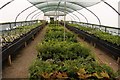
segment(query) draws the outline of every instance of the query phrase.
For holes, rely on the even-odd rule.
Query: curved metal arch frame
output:
[[[88,20],[87,17],[83,15],[83,14],[78,11],[75,11],[85,18],[85,19],[88,24]]]
[[[120,16],[120,14],[114,7],[104,0],[100,0],[103,2],[107,5],[112,9]],[[85,7],[81,5],[81,7],[87,8]],[[74,2],[70,2],[68,3],[72,3]],[[99,2],[95,4],[101,3]],[[76,4],[75,2],[74,4]],[[95,5],[94,3],[93,5]],[[87,7],[89,7],[88,5]],[[77,3],[77,5],[78,5],[78,4]]]
[[[69,15],[72,19],[73,17],[73,22],[75,20],[74,16],[70,15],[72,14],[66,14]],[[39,13],[38,13],[38,14],[42,15]],[[37,14],[36,13],[36,15],[37,15]]]
[[[44,3],[42,2],[38,3],[36,3],[36,4],[28,7],[23,10],[19,13],[18,14],[15,19],[15,25],[16,27],[16,22],[18,17],[25,11],[33,7],[35,7],[35,5],[39,5],[40,3]]]
[[[70,16],[72,21],[73,21],[76,20],[73,15],[72,15],[69,13],[70,14],[66,14]],[[73,20],[72,19],[73,17]]]
[[[39,10],[38,8],[37,10],[35,10],[30,13],[29,13],[25,19],[26,22],[28,18],[31,14],[32,14]]]
[[[88,20],[87,17],[83,15],[83,14],[76,10],[75,11],[85,18],[85,19],[88,24]],[[58,4],[57,8],[57,10],[61,2],[61,0],[60,0]]]
[[[37,16],[33,16],[36,17],[32,20],[37,20],[37,19],[41,14],[38,15],[37,13]]]
[[[69,15],[72,19],[73,17],[73,22],[75,20],[74,16],[70,15],[72,14],[66,14]]]
[[[33,5],[26,8],[19,13],[18,14],[15,19],[15,25],[16,27],[16,23],[17,19],[20,15],[21,14],[25,11],[33,7],[42,3],[45,3],[43,2],[39,2],[41,3],[37,3]]]
[[[78,5],[84,8],[90,12],[95,16],[96,16],[96,18],[98,19],[100,26],[101,24],[101,22],[98,16],[93,12],[87,8],[79,4],[73,2],[69,2],[77,5]],[[26,10],[30,8],[31,8],[31,6],[27,8],[20,13],[20,14]],[[38,4],[34,4],[32,7],[39,4],[41,3],[36,3]],[[17,18],[15,21],[16,23]],[[44,3],[44,2],[43,1],[43,3]],[[19,17],[19,14],[18,15]],[[16,24],[15,23],[15,25],[16,25]]]
[[[56,8],[56,6],[52,6],[52,8],[48,7],[38,8],[41,10],[43,10],[43,12],[47,12],[47,10],[52,9],[54,12]],[[66,11],[73,12],[74,10],[68,7],[65,8],[67,8]],[[64,9],[64,7],[60,7],[59,9]],[[59,11],[58,9],[57,11]]]
[[[81,13],[76,10],[73,9],[68,7],[65,8],[69,8],[65,11],[67,11],[72,12],[69,10],[68,9],[72,9],[74,11],[75,11],[79,14],[84,17],[87,23],[88,23],[88,19]],[[41,10],[45,10],[49,9],[48,10],[52,8],[47,8],[47,9],[42,8]],[[61,8],[62,10],[62,7],[58,8],[60,9]],[[55,9],[57,8],[53,8],[51,9]],[[46,12],[48,11],[44,11]],[[63,8],[64,8],[64,7],[63,6]]]
[[[101,24],[100,18],[94,13],[94,12],[83,6],[79,4],[72,2],[70,3],[73,3],[82,7],[90,12],[98,19],[99,23],[100,26]]]
[[[72,18],[73,18],[73,20],[71,19],[73,21],[76,19],[70,14],[66,14],[69,16]]]
[[[100,26],[101,24],[101,22],[99,17],[93,12],[87,8],[79,4],[72,2],[69,3],[73,3],[80,6],[84,8],[90,12],[95,16],[96,16],[96,18],[98,19]],[[100,1],[102,1],[107,5],[113,9],[116,13],[118,13],[119,16],[120,14],[115,8],[114,8],[109,4],[103,0]],[[87,19],[87,21],[88,21],[88,20]]]
[[[1,7],[0,6],[0,10],[4,8],[6,6],[13,2],[15,0],[12,0],[6,3]]]
[[[40,3],[39,5],[39,1],[38,4],[37,2],[38,6],[35,4],[34,4],[30,2],[32,4],[36,6],[34,7],[41,8],[47,7],[50,6],[48,7],[54,6],[58,7],[59,6],[64,7],[64,5],[60,5],[60,2],[57,4],[46,5],[40,6],[42,7],[39,6],[40,4],[44,4],[48,2],[49,1],[43,1],[45,2],[40,2]],[[74,7],[68,6],[66,7],[72,8]],[[82,9],[82,7],[77,5],[79,7]],[[76,4],[71,3],[71,4],[76,5]],[[71,2],[66,2],[69,3]]]
[[[16,23],[17,19],[20,15],[21,14],[25,11],[34,6],[33,4],[32,6],[30,6],[21,11],[16,17],[15,20],[15,25],[16,27]]]
[[[38,7],[38,9],[41,9],[46,7],[51,8],[53,7],[54,9],[54,6],[57,8],[57,5],[50,5],[50,6],[51,7],[47,6]],[[69,6],[66,6],[67,8],[77,10]],[[62,6],[58,6],[60,7],[64,7],[64,5]],[[44,11],[43,10],[43,12],[44,12]],[[72,11],[71,10],[71,12],[72,12]]]
[[[72,14],[76,17],[77,17],[77,18],[80,22],[80,18],[79,17],[72,13],[70,14]],[[63,10],[61,9],[58,11],[64,12],[64,8]],[[68,9],[67,11],[67,15],[69,13]],[[50,11],[54,11],[49,9],[48,9]],[[48,11],[47,10],[47,12],[48,12]]]
[[[67,15],[71,17],[71,21],[74,21],[76,19],[69,14]]]
[[[38,12],[32,16],[31,19],[32,21],[34,17],[38,14],[42,13],[43,12]]]
[[[29,0],[27,0],[29,2],[34,5],[38,3],[46,3],[47,2],[48,3],[48,1],[47,0],[42,2],[38,2],[34,4],[33,2],[30,2]],[[96,3],[93,4],[85,7],[89,7],[95,5],[101,2],[101,1],[96,2]],[[59,3],[61,3],[61,0],[59,0]],[[68,1],[65,2],[71,3],[71,2]],[[52,2],[52,1],[49,1],[49,2]],[[74,5],[76,5],[75,3]],[[54,0],[53,0],[54,1]],[[73,4],[73,3],[72,3]],[[59,5],[59,4],[58,4]],[[81,7],[81,6],[80,7]]]
[[[36,17],[35,18],[35,19],[40,15],[42,14],[40,14],[38,13]],[[73,18],[74,21],[76,19],[72,16],[69,17]],[[72,19],[71,18],[71,20],[72,20]],[[39,14],[39,15],[38,15],[38,14]]]
[[[75,16],[76,16],[76,17],[79,21],[80,22],[81,22],[79,17],[75,15],[76,14],[70,13],[73,14]]]
[[[15,21],[15,26],[16,24],[17,18],[18,18],[20,14],[21,14],[25,11],[32,7],[35,7],[33,6],[37,5],[41,3],[37,3],[38,4],[35,4],[31,6],[28,7],[22,11],[16,16]],[[91,10],[87,10],[93,13],[92,14],[94,13],[91,11]],[[42,3],[44,2],[40,2]],[[73,4],[74,4],[74,3],[73,2]],[[79,4],[79,6],[80,6],[80,5]],[[81,5],[81,7],[82,7],[82,6]],[[84,7],[83,6],[83,8],[84,8]],[[86,8],[85,7],[85,9],[86,9]],[[94,14],[94,15],[95,15],[96,14]]]
[[[37,14],[33,17],[35,21],[38,16],[42,15],[43,13],[41,14],[41,13],[39,13]],[[39,15],[38,15],[39,14]],[[35,17],[35,18],[34,17]]]
[[[98,19],[99,23],[100,26],[101,24],[101,22],[98,16],[93,12],[87,8],[79,4],[72,2],[67,2],[69,3],[73,3],[71,4],[77,5],[83,8],[84,8],[90,12]],[[45,3],[44,1],[43,3]],[[57,5],[56,4],[56,6],[57,6]],[[87,21],[88,21],[88,20],[87,19]]]
[[[102,1],[111,8],[120,16],[120,13],[111,5],[103,0],[100,1]]]
[[[80,22],[81,21],[80,18],[73,13],[70,14],[73,14],[79,21]],[[65,10],[65,13],[69,14],[69,11],[66,12]],[[59,10],[62,12],[64,12],[64,10]]]
[[[119,16],[120,14],[120,13],[108,3],[103,0],[100,1],[102,1],[110,7],[117,13],[118,13]],[[12,0],[3,5],[0,9],[4,8],[6,6],[14,1],[15,0]],[[42,3],[42,2],[41,1],[41,3]],[[38,2],[38,4],[39,4],[39,3]],[[23,12],[24,12],[24,11],[23,10]],[[15,21],[16,23],[16,20]]]
[[[98,19],[99,23],[100,26],[101,24],[101,22],[98,16],[93,12],[87,8],[79,4],[72,2],[68,2],[71,3],[72,3],[81,7],[84,8],[90,12]],[[71,7],[70,9],[72,9]]]
[[[79,17],[72,13],[70,14],[73,14],[79,21],[80,23],[80,21]],[[34,15],[33,16],[31,19],[32,20],[35,15],[39,14],[39,12]],[[64,12],[62,9],[61,12]],[[68,10],[67,13],[69,13]],[[50,11],[52,11],[51,9]],[[75,19],[75,18],[74,17],[74,19]]]

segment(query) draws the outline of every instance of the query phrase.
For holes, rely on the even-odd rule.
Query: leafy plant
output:
[[[64,41],[64,28],[60,26],[55,26],[53,27],[49,26],[51,27],[47,27],[47,32],[45,36],[45,41],[52,40]],[[66,31],[65,34],[65,40],[68,41],[77,42],[76,37],[76,36],[71,33]]]
[[[39,26],[40,24],[41,23],[38,23],[34,24],[30,26],[21,26],[11,30],[5,31],[2,33],[2,42],[6,44],[2,45],[3,46],[7,44],[8,43],[12,43],[14,40],[19,38],[29,32],[33,29]]]
[[[103,65],[96,64],[96,62],[94,61],[90,62],[89,58],[84,59],[82,58],[79,59],[73,60],[68,60],[61,62],[56,62],[53,60],[54,61],[48,60],[50,61],[44,61],[37,59],[34,63],[30,68],[29,70],[30,72],[30,79],[90,79],[88,78],[97,79],[112,79],[115,77],[111,75],[114,73],[110,70],[109,70],[110,68],[109,67],[104,65],[104,68]],[[89,67],[88,65],[89,62]],[[109,69],[104,69],[107,68]]]
[[[36,48],[38,52],[37,58],[33,64],[30,67],[29,71],[30,75],[30,79],[33,80],[37,79],[35,80],[41,79],[39,80],[53,79],[51,80],[58,79],[66,80],[68,79],[72,80],[87,79],[85,80],[93,79],[97,80],[99,79],[103,80],[108,79],[114,79],[114,74],[113,70],[109,67],[105,65],[99,64],[97,62],[89,49],[79,43],[75,42],[74,39],[76,39],[74,35],[68,32],[66,32],[66,41],[63,41],[63,27],[61,26],[56,26],[52,24],[51,26],[50,24],[48,28],[47,26],[47,32],[45,36],[45,40],[41,43],[38,44]]]
[[[56,41],[47,41],[49,42],[44,42],[42,43],[37,46],[37,50],[39,54],[38,53],[38,57],[43,59],[44,60],[50,59],[61,60],[69,60],[70,58],[70,60],[82,57],[85,58],[88,56],[90,56],[90,50],[85,48],[85,47],[82,46],[78,43],[70,42],[62,41],[64,42]]]
[[[77,24],[68,24],[71,26],[79,28],[79,29],[84,31],[90,34],[92,34],[101,39],[109,42],[118,46],[120,46],[120,36],[110,34],[106,32],[104,32],[94,28],[81,26]]]

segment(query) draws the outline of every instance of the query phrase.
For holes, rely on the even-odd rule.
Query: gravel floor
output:
[[[94,53],[94,55],[95,55],[97,60],[102,64],[104,64],[102,63],[106,64],[112,68],[115,72],[119,70],[120,66],[120,65],[118,65],[116,60],[114,60],[110,55],[109,57],[108,53],[98,48],[95,48],[94,46],[87,42],[82,39],[83,38],[77,37],[77,39],[80,43],[84,45],[90,49],[91,49],[92,53]],[[65,29],[68,31],[69,31],[67,28]],[[70,32],[72,32],[71,30]],[[75,33],[75,35],[76,35],[76,34]]]
[[[3,73],[1,74],[3,74],[3,78],[28,78],[29,75],[28,70],[29,67],[36,57],[37,53],[35,49],[35,47],[44,37],[46,30],[46,28],[44,28],[37,36],[34,40],[35,41],[33,41],[28,45],[27,46],[27,47],[21,50],[19,55],[17,55],[15,60],[12,61],[12,65],[11,66],[7,66],[3,69]],[[77,40],[81,42],[83,42],[81,43],[87,46],[87,47],[91,49],[94,54],[95,52],[95,55],[100,63],[104,63],[107,64],[112,68],[113,68],[114,71],[117,71],[118,69],[118,65],[115,60],[106,54],[107,53],[97,48],[95,48],[90,44],[86,42],[82,39],[78,37]]]
[[[101,64],[104,63],[111,67],[115,72],[118,71],[119,67],[119,65],[118,65],[116,60],[115,60],[105,52],[101,50],[98,48],[93,47],[93,46],[82,39],[78,37],[77,40],[81,42],[82,42],[82,44],[86,45],[90,50],[91,48],[91,51],[95,54],[96,58]]]
[[[37,56],[37,52],[35,48],[38,43],[43,39],[46,31],[46,28],[44,28],[35,38],[30,44],[29,42],[29,46],[28,44],[24,49],[23,48],[20,52],[12,62],[12,65],[10,66],[5,66],[5,69],[4,67],[2,74],[4,75],[1,77],[6,78],[28,78],[29,76],[29,72],[28,71],[29,67],[36,57]]]

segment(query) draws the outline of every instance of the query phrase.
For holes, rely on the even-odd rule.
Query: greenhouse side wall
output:
[[[120,15],[118,17],[118,26],[120,29]],[[120,0],[118,3],[118,12],[120,13]]]
[[[120,15],[118,17],[118,28],[120,28]],[[118,12],[120,13],[120,0],[118,3]],[[119,72],[120,70],[120,62],[119,64],[118,68],[119,66]],[[118,32],[120,36],[120,29]]]
[[[120,29],[120,15],[118,15],[118,26]],[[120,14],[120,0],[118,3],[118,11]],[[119,32],[120,34],[120,31]]]

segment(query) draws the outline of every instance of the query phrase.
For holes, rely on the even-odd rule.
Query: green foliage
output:
[[[38,44],[36,48],[38,52],[37,58],[34,62],[30,67],[29,71],[30,75],[30,79],[33,80],[39,80],[37,79],[43,80],[50,79],[54,80],[58,79],[63,80],[78,80],[82,79],[85,80],[94,79],[98,80],[99,79],[103,80],[108,79],[113,79],[114,77],[114,73],[111,68],[105,65],[98,64],[91,52],[90,49],[88,49],[84,46],[79,43],[77,43],[76,38],[72,33],[66,31],[66,41],[63,41],[63,34],[64,28],[61,26],[56,26],[52,24],[47,27],[47,31],[45,36],[45,40],[41,43]]]
[[[54,26],[54,27],[50,25],[50,27],[47,27],[47,32],[45,36],[45,41],[53,40],[64,41],[64,28],[61,26]],[[77,37],[72,34],[73,33],[68,32],[65,32],[65,40],[68,41],[77,42],[76,38]]]
[[[116,45],[120,46],[120,36],[114,35],[109,34],[109,33],[98,30],[94,28],[86,27],[81,26],[77,24],[70,24],[68,25],[73,26],[79,28],[79,29],[89,33],[90,34],[92,34],[101,39],[107,41]]]
[[[61,41],[63,42],[57,41],[47,41],[49,42],[44,42],[40,44],[37,46],[37,50],[39,54],[38,53],[38,57],[43,59],[44,60],[50,59],[59,60],[69,60],[76,59],[82,57],[87,58],[85,57],[90,56],[90,50],[85,48],[85,47],[82,46],[78,43],[71,42]]]
[[[21,26],[9,31],[4,31],[2,34],[2,42],[6,43],[11,42],[15,41],[14,40],[27,33],[33,29],[39,26],[40,24],[41,23],[37,23],[35,24],[34,24],[30,26]],[[4,43],[3,47],[5,45]]]
[[[37,59],[32,66],[31,66],[29,70],[30,72],[30,79],[36,79],[34,78],[41,79],[89,79],[91,76],[93,80],[94,79],[96,78],[99,79],[104,79],[104,78],[108,79],[112,79],[114,78],[113,73],[113,71],[107,66],[105,64],[103,68],[103,65],[100,65],[98,64],[94,61],[89,58],[83,59],[85,58],[78,58],[80,59],[72,60],[68,60],[64,61],[60,62],[62,61],[57,62],[53,60],[42,61],[42,60]],[[104,69],[107,68],[109,69]],[[102,75],[103,74],[105,75]]]
[[[108,33],[107,33],[100,31],[96,31],[98,32],[94,32],[94,35],[98,37],[103,40],[107,40],[107,41],[117,45],[120,46],[120,36],[118,36],[114,35],[114,36]]]

